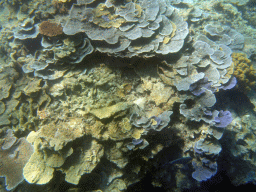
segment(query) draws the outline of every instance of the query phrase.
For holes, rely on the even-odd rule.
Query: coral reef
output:
[[[234,137],[235,135],[233,142],[237,142],[237,144],[232,146],[231,150],[232,154],[236,157],[238,156],[242,156],[244,160],[245,160],[253,164],[255,164],[253,159],[250,158],[249,151],[253,152],[254,154],[255,150],[255,145],[253,141],[254,137],[255,128],[253,127],[254,123],[253,116],[248,115],[244,115],[244,116],[240,118],[240,117],[235,118],[231,125],[232,125],[232,133]],[[238,141],[243,141],[243,145],[242,142],[240,145]]]
[[[221,112],[220,110],[218,116],[214,118],[215,124],[216,127],[223,128],[227,127],[227,125],[229,125],[232,121],[233,120],[230,112],[229,111],[225,111],[221,110]]]
[[[209,117],[209,109],[216,103],[216,99],[214,93],[220,89],[226,90],[231,89],[236,85],[236,80],[233,76],[233,68],[231,55],[232,51],[229,47],[236,49],[243,47],[243,39],[239,33],[229,28],[220,28],[207,25],[204,29],[213,36],[220,36],[220,38],[226,37],[226,39],[233,38],[233,33],[237,40],[233,40],[228,43],[222,41],[221,42],[226,44],[217,44],[220,42],[218,39],[214,41],[202,35],[198,36],[197,41],[193,44],[194,52],[189,56],[183,56],[174,64],[165,63],[165,67],[159,67],[160,71],[158,72],[160,77],[163,81],[165,83],[176,87],[178,91],[190,91],[195,96],[186,99],[193,99],[195,104],[188,108],[187,104],[180,104],[180,113],[184,115],[187,119],[198,121],[203,120],[213,125],[217,125],[218,114],[222,114],[223,112],[214,111]],[[231,123],[227,120],[227,124]]]
[[[0,170],[0,176],[5,178],[6,189],[8,190],[12,190],[24,180],[23,173],[23,169],[25,165],[28,161],[34,150],[31,144],[27,142],[25,138],[19,138],[19,139],[14,136],[12,130],[8,129],[3,137],[1,137],[0,144],[1,147],[0,152],[1,165]]]
[[[255,182],[255,117],[253,113],[255,72],[255,31],[251,15],[255,11],[252,2],[231,0],[216,1],[170,0],[35,0],[29,1],[5,0],[0,5],[0,137],[0,157],[5,166],[1,166],[1,175],[5,177],[7,190],[17,187],[16,191],[63,191],[63,184],[66,191],[125,191],[151,175],[147,182],[166,191],[183,191],[200,186],[202,181],[207,182],[223,172],[236,185]],[[33,155],[22,164],[23,170],[19,167],[17,177],[11,182],[13,172],[3,169],[10,164],[12,169],[16,169],[14,160],[24,160],[23,156],[25,152]],[[243,90],[245,106],[238,112],[235,102],[238,90],[235,86]],[[22,151],[21,156],[16,152],[20,147]],[[226,167],[224,162],[231,162]],[[24,149],[23,144],[30,146]],[[27,182],[22,182],[24,177]]]
[[[238,88],[242,90],[247,92],[251,91],[252,87],[255,87],[256,81],[256,71],[251,63],[251,60],[248,59],[244,53],[233,53],[232,55],[232,59],[234,67],[234,75],[238,80]]]
[[[30,18],[26,19],[21,25],[20,23],[20,26],[15,29],[14,33],[14,37],[21,40],[32,38],[36,38],[38,36],[39,32],[39,27],[36,23],[34,26],[34,18]]]
[[[215,90],[225,87],[230,83],[233,71],[232,60],[231,56],[232,52],[231,48],[236,50],[237,49],[241,49],[243,46],[243,39],[242,35],[232,29],[228,28],[219,28],[208,25],[204,29],[214,37],[217,36],[221,38],[220,40],[215,38],[213,41],[203,35],[198,36],[196,41],[193,45],[195,51],[189,56],[183,56],[174,64],[165,64],[174,70],[174,74],[172,76],[165,68],[160,68],[163,73],[160,76],[166,83],[171,85],[175,85],[179,91],[186,91],[190,89],[193,93],[193,86],[198,82],[203,80],[206,85],[208,82],[208,88],[211,87],[210,89]],[[170,80],[166,80],[165,75]],[[222,40],[225,38],[226,41]]]
[[[157,116],[153,116],[149,118],[145,117],[142,117],[137,114],[138,113],[133,113],[130,118],[130,120],[131,124],[137,127],[141,127],[146,129],[144,130],[147,132],[151,129],[156,131],[160,131],[168,125],[170,121],[170,116],[171,116],[173,112],[171,111],[166,111],[164,112],[156,117]]]
[[[192,177],[198,181],[204,181],[210,178],[216,174],[217,172],[217,167],[216,158],[219,153],[220,153],[221,149],[221,147],[219,143],[214,140],[213,141],[206,139],[202,139],[198,141],[197,141],[195,145],[194,150],[197,158],[192,161],[192,164],[195,170],[192,174]]]
[[[242,14],[243,12],[242,17],[249,22],[247,23],[253,27],[255,27],[256,24],[255,19],[255,15],[256,9],[255,5],[253,1],[249,1],[248,6],[244,6],[242,9]]]
[[[104,153],[104,151],[103,146],[96,141],[97,140],[94,140],[90,141],[84,141],[80,148],[81,152],[73,155],[74,156],[70,156],[62,167],[61,169],[65,174],[65,180],[70,183],[77,184],[78,184],[80,179],[83,174],[87,173],[87,174],[92,172],[92,170],[96,167]],[[76,159],[75,161],[72,159]]]
[[[84,130],[82,126],[81,119],[71,119],[67,122],[63,122],[55,123],[52,122],[41,127],[38,132],[31,132],[28,136],[28,141],[34,145],[35,151],[32,155],[29,161],[24,168],[24,176],[26,180],[30,183],[44,184],[50,181],[53,176],[54,168],[61,167],[64,163],[66,158],[73,154],[73,149],[69,143],[78,138],[82,137],[84,134]],[[32,170],[33,174],[30,174]]]
[[[23,64],[22,68],[25,73],[34,73],[34,76],[38,77],[42,77],[43,79],[47,79],[52,80],[60,78],[66,73],[66,69],[58,69],[57,65],[61,65],[64,63],[75,64],[81,62],[88,54],[92,53],[93,49],[91,44],[87,38],[85,38],[80,42],[81,35],[76,35],[78,36],[69,37],[59,40],[47,40],[46,38],[42,38],[41,45],[45,48],[38,53],[39,56],[27,55],[24,57],[18,57],[18,61]]]
[[[231,124],[231,126],[227,129],[228,131],[226,135],[226,143],[227,145],[225,149],[230,158],[226,158],[232,163],[232,158],[236,161],[238,158],[240,162],[235,164],[233,168],[228,171],[230,175],[232,183],[236,186],[248,183],[249,182],[254,182],[255,178],[255,173],[256,169],[255,164],[255,141],[254,143],[255,135],[255,115],[244,115],[241,117],[236,117]],[[239,171],[238,167],[243,167],[243,169]],[[229,148],[229,150],[226,149]]]
[[[159,54],[165,54],[178,52],[182,47],[185,39],[188,33],[188,27],[186,22],[178,15],[177,11],[166,2],[158,0],[150,0],[150,2],[143,0],[135,2],[129,2],[122,6],[120,6],[116,1],[106,1],[106,3],[100,3],[94,8],[89,7],[91,2],[81,2],[72,6],[69,17],[70,18],[65,25],[63,30],[66,35],[73,35],[80,32],[85,32],[89,39],[93,41],[96,49],[101,52],[112,54],[119,56],[126,56],[130,57],[138,55],[142,55],[147,57]]]
[[[216,26],[209,24],[205,26],[205,31],[211,35],[213,37],[217,37],[217,40],[214,41],[219,44],[223,44],[227,46],[234,51],[235,50],[240,50],[243,48],[244,44],[244,39],[243,35],[239,33],[235,30],[227,26]]]
[[[237,5],[240,6],[247,4],[249,1],[250,0],[221,0],[224,2],[232,3]]]

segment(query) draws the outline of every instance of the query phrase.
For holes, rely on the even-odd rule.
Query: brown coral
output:
[[[235,68],[234,72],[234,76],[238,79],[239,89],[243,90],[242,91],[248,92],[252,89],[251,88],[255,86],[256,82],[256,71],[254,68],[251,63],[251,59],[250,61],[245,54],[241,53],[233,53],[232,56],[233,63]]]
[[[43,21],[39,26],[39,33],[43,35],[51,37],[55,36],[60,35],[63,33],[63,29],[61,25],[56,23],[53,23],[49,21]]]

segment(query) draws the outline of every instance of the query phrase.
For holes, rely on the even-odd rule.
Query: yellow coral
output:
[[[64,3],[68,1],[69,2],[71,0],[58,0],[59,2],[63,2]]]
[[[105,4],[101,3],[93,10],[94,17],[93,19],[93,23],[101,27],[105,28],[109,28],[113,27],[118,28],[122,25],[121,24],[125,22],[125,20],[117,15],[115,14],[115,10],[112,8],[107,8]]]
[[[234,70],[234,65],[232,62],[231,66],[226,69],[227,71],[226,75],[225,75],[229,80],[234,73],[235,73]]]
[[[169,37],[164,37],[163,43],[166,44],[170,41],[171,38]]]
[[[172,34],[171,32],[170,38],[173,38],[176,33],[177,29],[177,28],[176,24],[171,21],[170,21],[172,25],[173,29]]]
[[[140,5],[136,4],[135,3],[135,7],[136,11],[135,11],[137,18],[140,18],[142,14],[142,9]]]
[[[246,54],[242,53],[234,53],[233,52],[232,57],[234,68],[234,76],[237,78],[238,82],[239,89],[240,89],[243,91],[247,92],[251,90],[251,87],[255,86],[256,82],[256,71],[252,65],[251,62],[251,60],[247,58]]]

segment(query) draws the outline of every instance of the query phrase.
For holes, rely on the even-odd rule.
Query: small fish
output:
[[[171,167],[176,164],[183,164],[185,166],[194,158],[191,157],[183,157],[176,159],[172,161],[164,163],[162,166],[162,167],[168,165],[166,164],[171,165]]]
[[[172,165],[177,164],[186,164],[192,160],[192,157],[184,157],[177,159],[170,162],[168,163]]]

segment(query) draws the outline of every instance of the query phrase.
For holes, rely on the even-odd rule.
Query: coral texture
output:
[[[50,21],[43,21],[43,22],[39,24],[39,33],[43,35],[51,37],[55,36],[60,35],[63,33],[63,29],[61,25],[61,24],[54,23]]]
[[[252,64],[250,59],[248,59],[244,53],[233,53],[232,56],[232,58],[234,66],[234,75],[238,80],[238,88],[242,90],[247,92],[251,91],[251,88],[256,86],[256,71]]]
[[[33,38],[35,38],[37,37],[39,33],[39,29],[38,24],[34,24],[34,18],[29,18],[27,19],[14,30],[14,37],[21,40]]]
[[[196,157],[197,158],[193,160],[192,164],[195,170],[192,175],[192,177],[198,181],[203,181],[207,180],[216,174],[217,170],[217,164],[216,162],[217,156],[220,152],[221,151],[221,147],[217,140],[213,140],[201,139],[195,144],[194,149]]]
[[[49,182],[52,179],[55,168],[61,167],[65,162],[65,161],[70,155],[74,155],[73,150],[69,143],[76,139],[81,137],[85,134],[81,124],[81,119],[77,120],[73,119],[68,122],[54,123],[53,122],[47,125],[42,126],[38,132],[31,132],[28,137],[28,141],[34,145],[35,151],[31,157],[29,161],[24,168],[24,176],[26,180],[30,183],[44,184]],[[32,170],[33,174],[30,174]]]
[[[128,2],[123,5],[121,5],[114,1],[108,1],[98,4],[96,8],[90,7],[90,2],[81,2],[78,4],[73,4],[69,15],[69,19],[65,25],[63,30],[66,35],[73,35],[80,32],[85,32],[89,39],[93,41],[96,49],[101,52],[112,54],[119,56],[127,56],[129,57],[138,55],[151,56],[158,54],[176,53],[182,48],[184,41],[188,33],[188,25],[177,12],[174,8],[165,1],[161,0],[141,0],[134,2]]]
[[[223,174],[222,167],[226,175],[235,184],[255,183],[256,173],[255,117],[252,104],[256,103],[254,84],[255,80],[255,37],[254,19],[255,7],[252,1],[224,0],[217,1],[213,0],[198,1],[189,0],[26,0],[5,0],[0,2],[0,138],[1,176],[5,177],[7,189],[19,191],[95,191],[113,192],[133,191],[134,184],[146,179],[153,187],[160,187],[166,191],[188,191],[204,185],[203,181],[214,179]],[[22,170],[17,164],[25,153],[32,154]],[[25,142],[30,147],[24,150],[21,146]],[[35,149],[30,153],[31,144]],[[26,182],[19,183],[23,180],[22,172]]]
[[[23,169],[25,165],[28,161],[34,150],[32,145],[30,143],[29,144],[25,138],[21,138],[17,139],[13,134],[11,129],[8,129],[5,136],[0,140],[1,143],[0,156],[1,161],[0,174],[1,177],[5,177],[6,188],[7,190],[11,190],[13,189],[24,180],[23,173]]]

